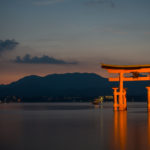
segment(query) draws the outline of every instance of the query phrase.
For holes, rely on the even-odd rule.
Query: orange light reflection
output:
[[[124,150],[126,149],[127,135],[127,111],[114,111],[114,147],[115,147],[114,149],[120,150]]]

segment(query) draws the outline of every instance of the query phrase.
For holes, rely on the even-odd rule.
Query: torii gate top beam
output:
[[[150,65],[113,65],[105,64],[101,64],[101,67],[105,69],[110,73],[126,73],[139,72],[137,73],[146,72],[150,72]]]

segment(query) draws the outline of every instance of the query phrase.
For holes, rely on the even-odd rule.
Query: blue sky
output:
[[[150,21],[149,17],[150,11],[150,0],[1,0],[0,3],[0,40],[14,40],[19,43],[17,46],[10,51],[7,50],[0,53],[1,83],[8,83],[21,77],[32,74],[43,75],[51,73],[78,72],[95,72],[101,75],[106,75],[100,68],[99,63],[124,64],[150,64],[149,55],[150,57]],[[34,57],[43,58],[43,55],[48,57],[67,62],[79,62],[77,63],[68,65],[66,64],[48,64],[37,63],[32,64],[28,63],[14,63],[17,56],[23,59],[28,53],[33,59]],[[8,76],[11,72],[11,78]]]

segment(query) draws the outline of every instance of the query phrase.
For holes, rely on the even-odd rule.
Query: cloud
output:
[[[6,51],[10,51],[14,50],[19,43],[14,40],[0,40],[0,53],[2,53]]]
[[[42,1],[43,0],[39,1],[36,1],[32,3],[35,5],[40,6],[49,5],[62,2],[65,0],[48,0],[44,1],[46,0]]]
[[[25,56],[21,58],[20,56],[17,56],[13,62],[18,63],[34,64],[64,64],[62,65],[71,64],[78,64],[78,62],[70,62],[59,59],[57,59],[53,57],[51,57],[44,55],[40,57],[37,56],[31,57],[30,54],[26,54]]]
[[[114,4],[113,0],[90,0],[84,3],[88,6],[95,6],[100,5],[107,4],[111,7],[114,8],[115,6],[115,2]]]

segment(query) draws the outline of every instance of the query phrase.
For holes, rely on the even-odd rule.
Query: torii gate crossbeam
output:
[[[126,94],[126,88],[123,87],[123,82],[126,81],[146,81],[150,80],[150,69],[150,65],[115,65],[101,64],[101,67],[105,69],[110,73],[111,73],[119,74],[119,77],[111,78],[109,78],[109,81],[119,81],[119,88],[115,87],[116,88],[111,88],[115,91],[113,92],[114,98],[114,110],[125,110],[127,109]],[[148,95],[147,93],[148,102],[147,100],[148,106],[148,110],[150,110],[150,87],[146,87],[147,89]],[[125,77],[124,74],[129,74],[127,73],[131,73],[134,75],[131,77]],[[138,75],[141,73],[149,73],[145,76],[142,77]],[[119,89],[119,92],[118,90]]]

